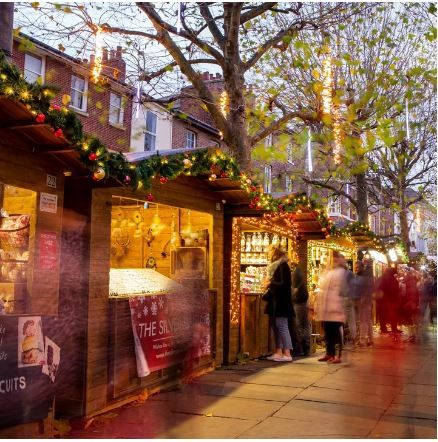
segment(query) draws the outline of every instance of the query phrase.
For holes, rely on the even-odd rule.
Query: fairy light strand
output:
[[[91,75],[93,81],[96,83],[98,82],[101,74],[102,68],[103,53],[102,36],[102,32],[101,27],[97,26],[95,34],[95,55],[94,62]]]

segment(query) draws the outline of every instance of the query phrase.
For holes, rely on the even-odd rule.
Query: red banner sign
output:
[[[56,268],[58,260],[58,247],[57,232],[42,232],[39,236],[39,263],[38,267],[42,270],[53,270]]]
[[[199,296],[192,295],[188,296],[179,294],[173,294],[134,296],[129,298],[133,331],[134,335],[137,364],[138,376],[143,377],[154,371],[168,367],[184,361],[203,356],[211,353],[210,336],[210,318],[208,292]]]

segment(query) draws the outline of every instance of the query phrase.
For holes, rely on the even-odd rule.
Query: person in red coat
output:
[[[397,333],[401,332],[396,328],[399,321],[399,303],[400,299],[399,284],[396,278],[397,271],[397,267],[389,267],[383,274],[378,287],[383,293],[381,300],[380,328],[382,333],[387,333],[387,323],[389,322],[391,326],[391,333]]]

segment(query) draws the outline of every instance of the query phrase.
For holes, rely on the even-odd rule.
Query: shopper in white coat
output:
[[[332,363],[341,363],[342,341],[342,328],[346,318],[344,308],[344,297],[348,292],[348,273],[344,256],[340,253],[335,251],[333,255],[334,266],[322,278],[320,282],[320,288],[316,304],[316,319],[323,322],[326,345],[326,355],[318,360],[325,361]],[[336,357],[336,347],[337,343],[339,347],[339,355]]]

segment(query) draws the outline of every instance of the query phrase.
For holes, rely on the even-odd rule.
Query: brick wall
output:
[[[96,86],[90,80],[88,86],[87,109],[86,113],[77,113],[83,125],[85,133],[97,136],[108,148],[115,150],[124,152],[129,150],[131,129],[132,109],[132,102],[131,89],[120,84],[110,83],[104,86]],[[73,62],[66,58],[65,61],[59,59],[51,56],[49,52],[36,47],[36,51],[41,55],[46,57],[45,78],[45,83],[55,85],[61,89],[53,101],[54,104],[60,105],[64,94],[71,95],[71,76],[76,71],[80,74],[84,72],[82,64]],[[111,90],[126,97],[125,102],[123,124],[120,128],[109,123],[109,116],[110,96]],[[19,50],[16,40],[13,47],[13,61],[22,71],[24,68],[24,63],[25,53]]]
[[[189,122],[185,120],[180,120],[174,117],[173,121],[172,132],[172,148],[182,148],[186,147],[186,131],[189,130],[196,133],[196,147],[210,147],[215,145],[217,141],[220,145],[223,144],[216,136],[200,129],[192,126]]]

